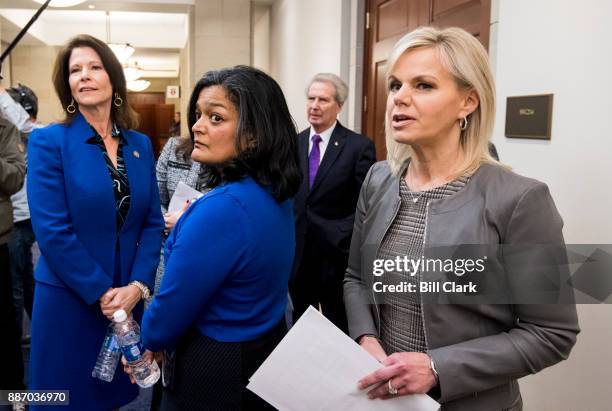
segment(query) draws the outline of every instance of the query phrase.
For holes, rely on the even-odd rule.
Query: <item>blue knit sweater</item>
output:
[[[260,337],[277,325],[283,316],[287,302],[288,282],[293,262],[295,245],[294,222],[291,200],[278,203],[268,192],[249,177],[220,186],[193,203],[177,223],[166,243],[166,271],[159,291],[144,315],[142,322],[142,342],[151,352],[174,347],[178,338],[194,326],[202,334],[219,341],[230,342],[248,341]]]

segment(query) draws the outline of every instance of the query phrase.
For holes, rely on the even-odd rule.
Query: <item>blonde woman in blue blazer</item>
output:
[[[137,390],[122,372],[117,372],[111,384],[94,379],[91,374],[112,313],[121,308],[133,313],[139,321],[142,314],[142,301],[153,288],[155,271],[158,263],[163,226],[151,143],[147,137],[130,129],[135,126],[135,115],[126,102],[126,85],[121,66],[106,44],[90,36],[80,35],[70,40],[58,55],[54,72],[55,89],[66,112],[66,121],[32,132],[30,139],[28,189],[32,222],[42,254],[35,273],[36,286],[31,335],[30,389],[70,390],[70,406],[61,410],[112,410],[129,402],[137,396]]]

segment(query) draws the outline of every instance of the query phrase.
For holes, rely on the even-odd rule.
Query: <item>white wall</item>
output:
[[[180,69],[179,73],[180,91],[180,105],[179,110],[181,113],[181,135],[185,136],[189,135],[188,120],[187,121],[188,105],[192,89],[193,89],[193,76],[194,78],[193,62],[191,49],[193,48],[193,36],[189,36],[183,49],[181,49],[180,56]],[[193,10],[190,14],[190,26],[189,30],[193,31]]]
[[[347,126],[355,132],[361,132],[361,126],[363,110],[363,103],[364,43],[365,19],[365,0],[351,0],[349,20],[350,28],[350,46],[349,65],[348,69],[349,75],[349,97],[345,109],[348,115],[348,122]]]
[[[491,55],[495,60],[498,106],[494,140],[503,162],[512,166],[516,172],[544,181],[548,184],[565,224],[564,232],[567,243],[612,244],[612,140],[610,133],[612,110],[611,96],[612,92],[612,23],[612,3],[607,0],[585,0],[580,3],[554,0],[501,0],[493,6]],[[578,309],[582,332],[569,360],[534,376],[521,380],[526,410],[602,410],[611,408],[612,366],[612,306],[579,305]],[[521,139],[509,139],[504,136],[506,97],[542,93],[554,93],[551,141],[533,141]]]
[[[193,21],[193,35],[190,39],[194,44],[190,57],[194,62],[194,78],[199,79],[205,72],[241,64],[247,65],[251,63],[251,0],[208,0],[195,2]]]
[[[308,126],[305,114],[306,106],[305,87],[313,75],[319,72],[331,72],[339,75],[349,84],[348,71],[348,49],[346,45],[349,33],[347,27],[343,27],[343,9],[346,14],[346,0],[277,0],[272,7],[270,15],[270,34],[271,40],[270,73],[280,84],[287,100],[290,111],[301,131]],[[347,106],[340,115],[340,121],[347,123]]]
[[[252,9],[252,56],[252,66],[270,74],[270,6],[258,5],[254,5]]]
[[[38,120],[43,123],[57,122],[64,118],[64,112],[55,91],[52,81],[52,75],[54,63],[58,52],[58,47],[44,45],[40,46],[34,45],[24,45],[20,44],[14,48],[11,54],[11,68],[12,74],[11,85],[14,86],[21,83],[31,88],[37,94],[39,107]]]

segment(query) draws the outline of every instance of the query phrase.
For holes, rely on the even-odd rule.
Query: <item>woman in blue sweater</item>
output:
[[[294,254],[294,224],[291,199],[297,191],[301,178],[297,154],[295,127],[278,83],[264,73],[251,67],[238,66],[231,69],[208,72],[196,85],[190,100],[189,122],[194,141],[193,159],[208,168],[210,192],[191,205],[177,223],[166,243],[166,271],[158,293],[145,313],[142,324],[142,344],[151,351],[176,349],[176,359],[172,385],[164,393],[161,409],[220,409],[224,410],[267,409],[267,404],[245,389],[248,379],[285,334],[284,315],[287,302],[287,290]]]

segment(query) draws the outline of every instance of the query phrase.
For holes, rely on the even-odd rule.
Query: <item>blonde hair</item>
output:
[[[423,47],[430,47],[439,51],[441,63],[454,78],[460,90],[474,90],[478,96],[480,102],[474,112],[469,115],[467,128],[461,132],[460,145],[464,155],[464,160],[457,170],[456,177],[466,174],[472,174],[484,163],[498,163],[489,155],[488,144],[493,128],[495,113],[495,86],[486,50],[476,38],[464,30],[456,27],[441,29],[430,27],[421,27],[403,36],[394,46],[387,62],[386,80],[388,81],[394,66],[400,57],[407,51]],[[387,114],[385,120],[385,132],[387,151],[387,160],[394,174],[398,175],[402,171],[402,167],[410,156],[412,151],[409,145],[396,142],[393,138]]]

